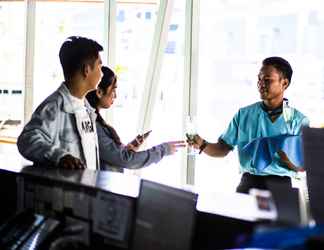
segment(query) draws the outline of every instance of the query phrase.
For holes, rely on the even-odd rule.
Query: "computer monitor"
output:
[[[324,128],[304,128],[302,136],[303,136],[304,162],[305,167],[307,175],[307,185],[309,197],[310,207],[311,212],[312,216],[316,223],[324,223],[324,194],[322,190],[324,189]]]
[[[287,185],[287,183],[284,183],[275,178],[269,178],[266,183],[268,188],[271,192],[276,208],[277,212],[277,223],[280,224],[290,226],[296,226],[300,225],[301,221],[300,209],[299,198],[299,193],[297,188],[292,188],[291,185]]]
[[[133,243],[133,249],[136,250],[150,249],[159,250],[187,250],[191,249],[194,228],[194,224],[196,213],[197,194],[146,180],[142,180],[141,184],[139,197],[137,201],[137,211]]]

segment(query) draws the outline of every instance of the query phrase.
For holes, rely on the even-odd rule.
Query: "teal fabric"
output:
[[[261,107],[261,101],[240,109],[238,112],[237,112],[224,133],[219,138],[229,145],[233,147],[237,146],[240,164],[240,170],[242,173],[246,172],[257,175],[271,175],[288,176],[292,177],[297,174],[293,171],[283,167],[277,154],[271,156],[272,162],[264,168],[258,168],[253,163],[253,157],[245,152],[244,149],[247,145],[257,139],[263,138],[274,137],[284,135],[296,136],[301,134],[301,130],[303,126],[309,126],[309,120],[302,113],[295,109],[290,107],[290,113],[289,120],[285,120],[283,115],[280,115],[273,123],[270,119],[268,115]]]
[[[277,136],[261,138],[257,138],[248,144],[242,149],[242,153],[247,155],[252,158],[252,165],[260,171],[262,171],[271,164],[274,159],[275,159],[276,153],[280,150],[286,153],[287,156],[293,164],[297,167],[303,166],[304,165],[302,149],[302,140],[301,136],[297,135],[281,135]]]
[[[314,227],[303,227],[287,228],[268,230],[264,230],[256,231],[252,236],[249,242],[242,244],[241,248],[266,249],[270,249],[293,250],[299,250],[316,249],[308,247],[307,241],[311,239],[315,242],[317,238],[317,246],[322,242],[324,233],[324,225],[317,225]],[[324,248],[318,248],[319,250]]]

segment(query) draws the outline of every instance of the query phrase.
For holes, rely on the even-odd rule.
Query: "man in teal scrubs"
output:
[[[285,141],[299,139],[301,132],[303,126],[308,126],[309,122],[307,118],[299,111],[288,106],[288,100],[284,98],[284,92],[288,87],[290,83],[293,71],[288,61],[280,57],[270,57],[264,59],[258,77],[258,81],[257,85],[262,101],[250,105],[242,108],[237,112],[224,133],[219,137],[218,142],[214,143],[208,142],[198,135],[194,136],[194,141],[188,141],[188,143],[208,155],[214,157],[224,157],[237,145],[240,164],[240,170],[242,174],[241,182],[237,188],[237,192],[248,193],[250,188],[267,189],[266,182],[269,179],[276,179],[280,182],[290,183],[290,177],[294,177],[298,171],[303,171],[303,167],[297,165],[291,161],[291,157],[287,153],[287,149],[292,147],[286,145],[285,150],[283,150]]]

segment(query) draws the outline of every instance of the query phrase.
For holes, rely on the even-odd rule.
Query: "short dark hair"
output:
[[[77,36],[72,36],[67,38],[60,48],[59,55],[60,60],[63,70],[65,80],[68,80],[72,78],[77,71],[82,71],[85,65],[89,64],[92,68],[95,62],[99,55],[99,52],[103,50],[102,46],[94,40],[83,37]]]
[[[288,61],[280,57],[269,57],[265,59],[264,59],[262,63],[263,66],[272,66],[278,70],[284,77],[284,78],[288,79],[289,83],[290,84],[293,72],[292,68]]]

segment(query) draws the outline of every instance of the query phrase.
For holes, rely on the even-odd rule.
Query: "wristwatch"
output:
[[[203,141],[199,148],[200,149],[199,154],[201,154],[206,147],[208,143],[207,142],[207,141],[203,139]]]

